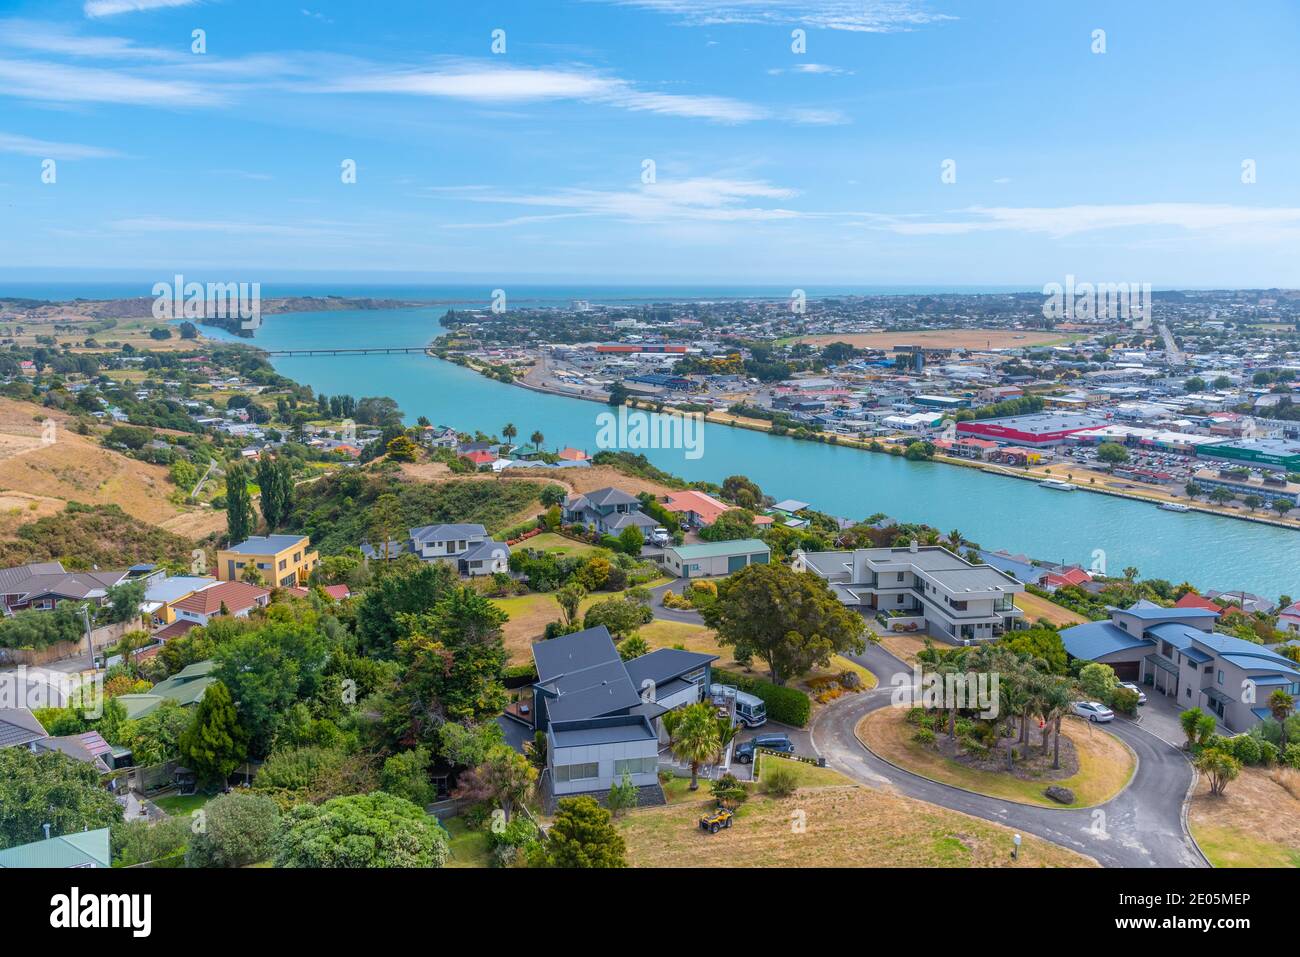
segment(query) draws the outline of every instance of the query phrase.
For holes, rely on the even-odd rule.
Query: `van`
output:
[[[767,719],[765,702],[756,696],[740,691],[734,686],[715,683],[710,686],[710,695],[716,703],[720,704],[730,698],[735,698],[735,716],[738,723],[750,728],[758,727],[766,723]]]

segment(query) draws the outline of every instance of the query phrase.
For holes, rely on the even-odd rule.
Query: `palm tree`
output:
[[[715,759],[720,751],[718,722],[711,707],[704,702],[684,707],[673,731],[670,745],[674,756],[690,765],[691,771],[690,791],[698,790],[698,772],[701,765]]]
[[[1070,712],[1071,702],[1070,684],[1067,680],[1059,678],[1050,684],[1044,699],[1044,710],[1043,717],[1046,725],[1050,724],[1054,733],[1053,769],[1060,769],[1060,737],[1063,717]]]
[[[530,439],[536,450],[540,450],[540,447],[545,437],[541,431],[534,431],[531,436]]]
[[[957,529],[954,529],[949,532],[946,540],[950,550],[954,552],[959,552],[964,540],[961,532]]]
[[[507,423],[502,430],[502,435],[507,443],[511,443],[514,438],[518,435],[518,429],[511,423]]]
[[[1125,580],[1129,583],[1133,583],[1137,578],[1140,570],[1134,566],[1128,566],[1123,569],[1122,574]]]
[[[1272,716],[1280,724],[1280,750],[1285,751],[1287,744],[1287,735],[1286,722],[1292,713],[1294,706],[1293,696],[1284,690],[1280,688],[1273,691],[1269,699],[1268,705]]]
[[[1004,672],[999,683],[1000,713],[1006,717],[1014,729],[1018,718],[1025,714],[1029,706],[1029,690],[1021,676],[1013,672]],[[1012,770],[1014,763],[1014,742],[1007,742],[1007,769]]]

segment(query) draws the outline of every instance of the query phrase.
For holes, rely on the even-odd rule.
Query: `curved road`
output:
[[[1193,778],[1192,768],[1181,751],[1127,720],[1118,719],[1108,728],[1127,743],[1138,756],[1139,765],[1129,786],[1109,802],[1094,808],[1074,809],[1036,808],[962,791],[895,768],[866,749],[853,732],[861,717],[890,703],[892,675],[911,672],[908,666],[878,645],[871,644],[863,655],[853,657],[879,677],[880,687],[870,692],[843,698],[819,713],[812,726],[814,745],[832,766],[869,786],[890,789],[904,795],[1027,832],[1092,857],[1106,867],[1200,867],[1206,864],[1183,827],[1182,808]]]

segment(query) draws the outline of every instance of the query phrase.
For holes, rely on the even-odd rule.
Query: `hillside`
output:
[[[61,560],[67,568],[86,568],[96,565],[102,568],[120,568],[134,563],[168,561],[188,564],[195,543],[128,515],[114,505],[85,506],[72,503],[65,510],[15,526],[0,544],[0,567],[36,561]]]
[[[195,540],[224,529],[224,514],[212,510],[177,506],[169,498],[175,490],[164,467],[142,462],[100,446],[94,436],[82,436],[71,430],[67,415],[29,403],[0,398],[0,509],[7,513],[8,521],[0,519],[0,537],[13,534],[14,518],[25,519],[57,514],[70,502],[98,505],[117,505],[130,516]],[[43,442],[43,423],[48,417],[57,423],[52,443]]]
[[[439,523],[480,523],[491,533],[499,533],[535,516],[541,508],[538,497],[541,486],[537,482],[491,479],[463,479],[440,482],[410,481],[396,474],[350,471],[329,475],[298,487],[289,529],[309,535],[322,554],[335,554],[370,538],[371,508],[382,494],[396,495],[400,522],[394,534],[400,536],[411,526]]]

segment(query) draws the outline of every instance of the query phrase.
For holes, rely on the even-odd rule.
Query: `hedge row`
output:
[[[739,690],[753,695],[764,701],[768,718],[795,727],[805,727],[811,716],[811,702],[809,696],[798,689],[776,685],[768,681],[739,673],[714,669],[715,680],[736,686]]]

